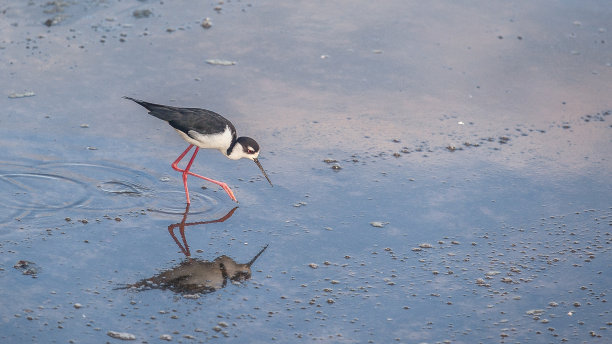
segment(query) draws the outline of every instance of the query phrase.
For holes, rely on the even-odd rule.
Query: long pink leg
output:
[[[187,200],[187,204],[190,204],[190,200],[187,183],[187,171],[179,168],[178,163],[180,162],[193,146],[194,145],[189,145],[185,151],[173,162],[171,166],[175,170],[183,173],[183,179],[186,196]],[[197,148],[196,151],[197,153]]]
[[[189,195],[187,183],[187,175],[191,175],[200,178],[218,185],[223,188],[233,201],[238,202],[232,191],[227,184],[222,182],[211,179],[194,173],[189,170],[199,150],[199,147],[196,148],[188,164],[184,170],[179,168],[178,164],[184,157],[193,146],[194,145],[190,145],[174,162],[171,167],[177,171],[182,172],[182,176],[183,180],[187,199],[187,203],[190,204],[190,200]]]

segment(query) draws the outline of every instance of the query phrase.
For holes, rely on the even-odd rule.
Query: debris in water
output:
[[[238,62],[226,60],[220,59],[208,59],[204,61],[207,63],[212,65],[229,66],[234,65]]]
[[[122,340],[135,340],[136,338],[136,336],[132,334],[124,332],[108,331],[107,334],[110,337]]]
[[[152,11],[148,9],[145,9],[141,10],[134,10],[133,13],[132,13],[135,18],[146,18],[151,16],[152,15]]]
[[[543,314],[544,312],[544,310],[540,309],[533,309],[525,312],[528,315],[538,316]]]
[[[505,136],[501,136],[500,138],[499,136],[499,141],[497,141],[501,144],[507,144],[510,140],[510,138]]]
[[[374,227],[381,228],[382,228],[390,222],[384,222],[376,221],[372,221],[374,222],[370,222],[370,225]]]
[[[54,17],[47,19],[43,24],[49,27],[56,25],[62,22],[66,17],[65,15],[58,15]]]
[[[27,92],[19,93],[15,93],[15,92],[8,95],[8,98],[15,99],[15,98],[19,98],[30,97],[35,96],[35,93],[31,91],[25,91]]]
[[[19,260],[14,266],[15,269],[22,271],[22,274],[27,275],[31,275],[32,277],[36,277],[37,273],[41,270],[40,269],[35,263],[29,261],[23,260]]]
[[[208,18],[205,18],[201,24],[201,25],[204,29],[208,29],[212,27],[212,23],[210,18],[206,17]]]

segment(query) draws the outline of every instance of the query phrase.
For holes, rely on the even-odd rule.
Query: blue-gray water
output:
[[[218,3],[128,1],[30,2],[0,4],[0,341],[10,343],[38,342],[75,343],[121,342],[112,337],[116,331],[138,342],[324,342],[373,343],[609,342],[612,226],[612,119],[610,7],[605,1],[566,1],[561,3],[457,2],[358,1],[291,3],[229,1]],[[230,161],[214,150],[199,153],[193,171],[229,183],[240,202],[237,207],[220,188],[194,178],[188,179],[193,202],[186,217],[182,179],[169,165],[188,146],[171,128],[122,95],[178,106],[207,108],[228,116],[240,134],[256,138],[262,149],[260,159],[275,186],[271,188],[252,161]],[[267,244],[268,248],[252,263],[250,279],[227,279],[223,287],[186,293],[168,289],[125,287],[188,264],[186,254],[210,268],[216,260],[245,265]],[[213,25],[207,29],[200,24],[208,17]]]

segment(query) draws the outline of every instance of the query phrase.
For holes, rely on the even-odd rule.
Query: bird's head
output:
[[[272,185],[271,181],[260,163],[258,159],[260,148],[257,142],[253,139],[249,137],[238,137],[232,150],[228,156],[228,158],[235,160],[243,158],[247,158],[253,160],[259,168],[267,180]]]
[[[239,137],[229,153],[228,157],[233,160],[237,160],[243,158],[247,158],[253,160],[257,159],[259,154],[260,149],[258,143],[254,139],[247,137]]]

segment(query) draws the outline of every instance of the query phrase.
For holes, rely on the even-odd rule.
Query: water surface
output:
[[[122,1],[76,3],[33,1],[0,6],[0,57],[2,80],[0,104],[0,283],[1,294],[0,333],[3,342],[118,342],[117,336],[142,342],[401,342],[609,342],[612,319],[609,311],[612,186],[610,8],[605,1],[566,1],[562,3],[456,2],[311,2],[300,4],[233,1],[214,3]],[[193,167],[195,172],[229,183],[240,203],[235,205],[217,186],[189,178],[192,204],[187,213],[181,179],[169,165],[187,145],[169,126],[121,97],[125,95],[170,105],[207,108],[228,116],[241,134],[256,138],[262,148],[260,158],[275,186],[271,188],[252,162],[227,160],[217,152],[200,152]],[[215,288],[188,290],[135,284],[196,262],[214,270]],[[268,245],[250,267],[248,278],[218,265],[243,267]],[[228,60],[232,65],[213,65],[206,60]],[[213,25],[207,29],[200,24],[208,17]]]

